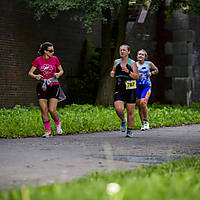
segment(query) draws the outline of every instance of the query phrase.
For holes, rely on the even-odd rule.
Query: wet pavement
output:
[[[100,154],[98,155],[92,155],[94,158],[109,159],[120,161],[129,162],[133,162],[147,164],[160,164],[164,162],[169,162],[173,160],[178,160],[181,158],[179,157],[159,156],[143,156],[127,155],[113,155],[110,157],[104,154]]]
[[[177,160],[183,157],[194,156],[200,155],[200,124],[195,125],[175,127],[155,128],[143,132],[139,130],[134,131],[134,138],[126,138],[124,133],[119,131],[103,132],[87,134],[81,134],[57,136],[48,139],[44,138],[5,139],[0,139],[0,190],[7,189],[29,185],[43,185],[58,182],[68,182],[75,179],[96,171],[126,170],[138,168],[143,165],[156,164],[173,160]]]

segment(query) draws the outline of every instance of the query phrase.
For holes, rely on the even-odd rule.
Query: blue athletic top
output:
[[[136,81],[137,85],[137,87],[139,86],[146,87],[150,87],[152,86],[150,78],[147,74],[149,71],[150,73],[150,67],[149,69],[148,61],[145,61],[141,66],[138,61],[137,63],[136,61],[136,64],[138,68],[139,73],[140,73],[144,74],[140,77],[140,79]]]

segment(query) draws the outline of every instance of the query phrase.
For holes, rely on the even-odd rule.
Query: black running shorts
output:
[[[116,90],[114,94],[114,101],[122,101],[128,104],[135,104],[136,102],[137,90],[135,89],[131,89],[127,90]]]
[[[42,84],[40,83],[39,82],[36,88],[36,91],[38,99],[49,99],[54,98],[58,99],[60,90],[60,86],[58,85],[53,85],[51,86],[47,85],[47,88],[45,92],[42,88]]]

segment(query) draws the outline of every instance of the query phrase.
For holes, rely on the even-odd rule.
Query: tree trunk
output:
[[[117,38],[114,44],[115,44],[115,51],[114,58],[113,58],[111,53],[112,41],[113,41],[112,36],[112,26],[111,11],[109,10],[104,11],[103,13],[106,17],[108,19],[107,23],[102,25],[102,43],[101,64],[101,76],[99,84],[98,92],[97,93],[96,104],[98,104],[106,106],[113,105],[113,96],[115,81],[115,79],[110,77],[110,71],[112,70],[113,64],[114,59],[115,59],[119,56],[118,51],[119,53],[119,46],[124,42],[125,38],[126,31],[127,15],[128,1],[124,0],[121,5],[118,20]]]
[[[116,44],[115,46],[116,46],[114,57],[114,59],[118,58],[119,56],[119,50],[120,44],[121,46],[124,42],[126,37],[126,28],[128,17],[128,0],[123,0],[120,7],[120,11],[118,21],[118,28]]]
[[[111,33],[111,29],[112,31],[111,24],[111,13],[110,9],[108,9],[103,11],[104,16],[108,19],[107,22],[107,23],[102,24],[102,42],[101,61],[101,73],[99,85],[96,100],[96,104],[98,104],[106,106],[111,105],[113,102],[113,91],[114,79],[109,76],[109,72],[110,72],[112,68],[111,49],[111,40],[112,42]]]

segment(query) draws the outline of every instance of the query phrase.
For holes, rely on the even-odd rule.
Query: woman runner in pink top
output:
[[[59,83],[57,79],[61,76],[62,76],[64,72],[60,63],[57,57],[52,55],[54,55],[54,49],[53,44],[49,42],[44,42],[46,43],[41,44],[38,52],[41,56],[38,57],[33,61],[32,66],[28,74],[31,77],[36,79],[40,81],[37,85],[36,91],[39,102],[39,104],[42,114],[42,118],[44,126],[45,126],[46,132],[43,136],[44,137],[48,137],[52,136],[50,125],[50,121],[48,113],[49,112],[56,125],[56,134],[57,134],[61,135],[62,133],[61,124],[59,118],[59,113],[57,112],[58,96],[59,98],[60,88]],[[34,73],[37,68],[38,70],[38,74]]]

